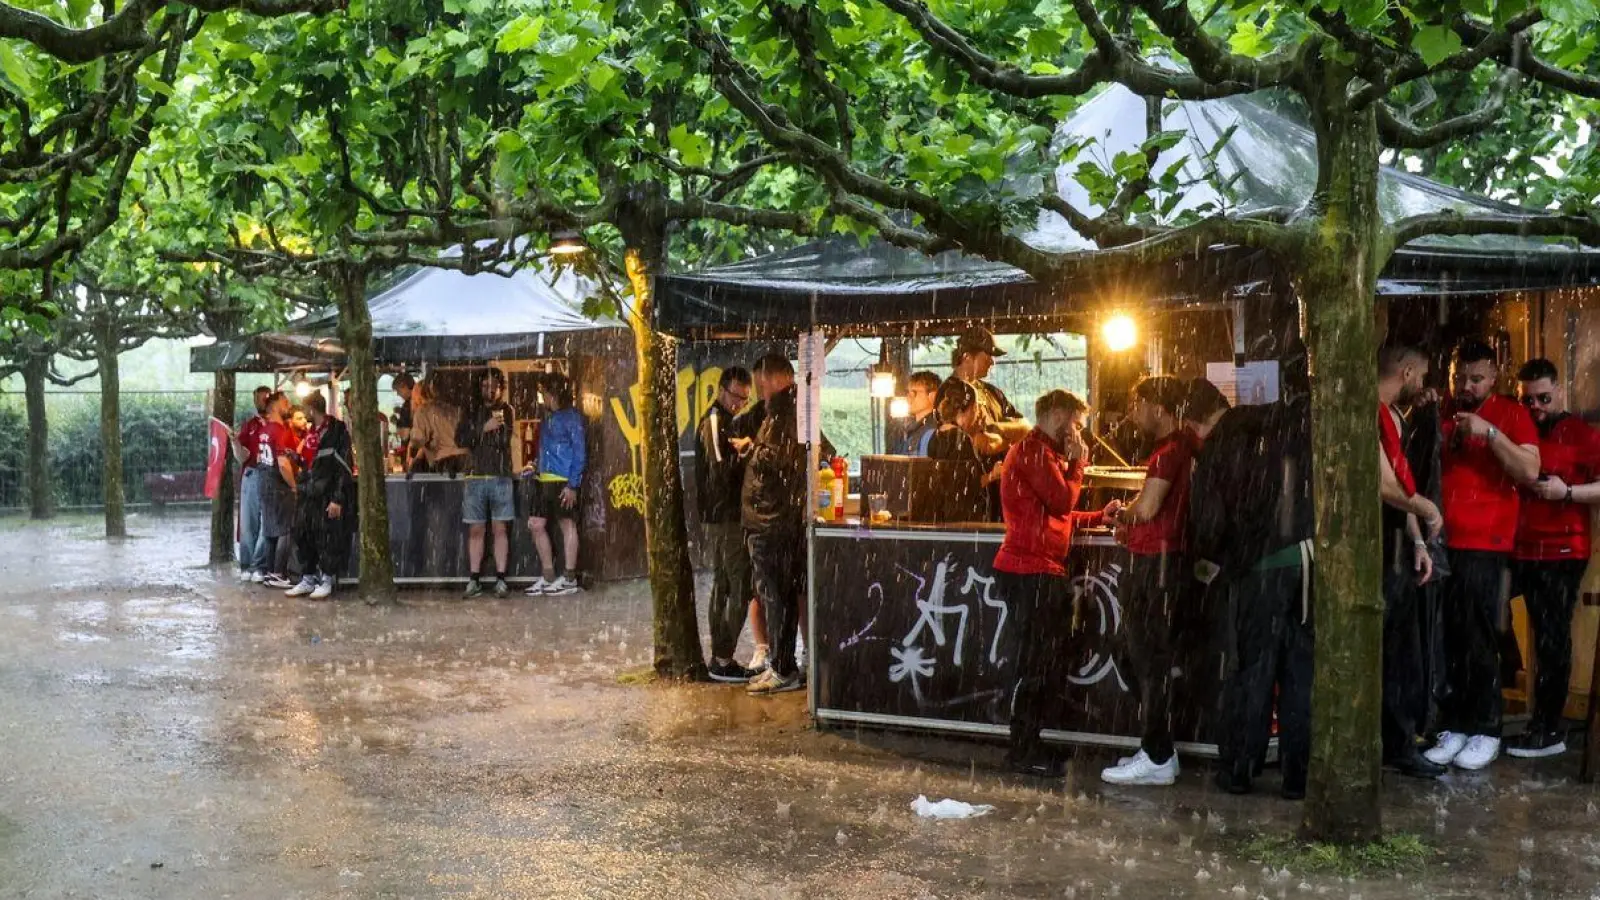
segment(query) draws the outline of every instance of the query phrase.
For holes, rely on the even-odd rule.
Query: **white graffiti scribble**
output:
[[[936,646],[945,647],[948,641],[942,617],[949,615],[959,615],[959,621],[954,635],[953,662],[959,668],[962,664],[962,650],[967,622],[971,610],[967,604],[946,605],[944,601],[950,557],[937,564],[931,582],[918,578],[922,587],[927,588],[927,598],[922,597],[919,589],[916,604],[921,614],[910,631],[902,640],[902,646],[909,647],[916,641],[925,628],[931,633]]]
[[[963,595],[971,594],[978,585],[983,586],[980,599],[983,604],[998,611],[998,619],[993,633],[989,655],[989,661],[992,665],[998,663],[998,649],[1009,611],[1007,603],[993,596],[992,592],[995,582],[995,577],[979,575],[976,569],[969,566],[966,580],[961,589]]]
[[[854,634],[841,641],[838,646],[839,651],[843,651],[859,643],[884,639],[869,636],[871,631],[875,626],[881,614],[884,596],[883,585],[879,582],[875,582],[868,587],[867,596],[869,600],[876,597],[878,605],[871,619],[860,629]]]
[[[891,647],[890,652],[895,661],[891,665],[889,671],[890,682],[897,683],[910,679],[913,694],[919,704],[923,701],[919,679],[931,677],[934,670],[934,660],[923,655],[923,648],[919,646],[901,647]]]
[[[1118,633],[1121,623],[1121,612],[1117,597],[1121,566],[1113,563],[1098,574],[1086,574],[1075,577],[1072,581],[1074,607],[1082,612],[1091,601],[1098,614],[1098,633],[1103,637]],[[1107,649],[1103,654],[1100,650],[1092,651],[1088,660],[1081,664],[1069,678],[1070,683],[1087,686],[1099,683],[1109,675],[1115,675],[1116,682],[1123,691],[1128,691],[1128,687],[1117,668],[1111,651]]]

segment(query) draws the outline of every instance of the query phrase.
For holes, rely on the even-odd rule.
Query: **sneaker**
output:
[[[496,598],[506,598],[509,594],[509,587],[507,583],[504,579],[496,579],[493,589],[494,594]]]
[[[1484,769],[1498,757],[1501,744],[1500,738],[1483,735],[1474,735],[1468,741],[1465,748],[1452,760],[1453,764],[1462,769],[1473,771]]]
[[[1512,757],[1524,759],[1536,759],[1560,755],[1566,752],[1565,736],[1563,730],[1534,727],[1519,737],[1506,743],[1506,752]]]
[[[710,679],[715,682],[735,684],[740,683],[748,683],[757,674],[732,661],[722,663],[713,662],[708,671]]]
[[[1175,754],[1164,764],[1155,764],[1142,749],[1128,764],[1109,768],[1103,771],[1101,775],[1103,782],[1116,785],[1165,786],[1174,784],[1179,771],[1179,765]]]
[[[265,582],[266,578],[265,574],[258,571],[250,572],[249,581],[254,584],[262,584]]]
[[[463,595],[464,599],[474,599],[482,596],[483,592],[482,586],[479,580],[475,578],[469,580]]]
[[[551,596],[563,596],[575,594],[581,591],[581,587],[574,579],[564,574],[548,585],[545,593]]]
[[[318,587],[320,583],[316,577],[309,575],[305,575],[299,583],[287,591],[287,596],[292,597],[300,597],[312,594]]]
[[[758,673],[766,671],[770,668],[770,656],[768,647],[765,645],[757,645],[755,652],[746,668],[753,672]]]
[[[311,600],[324,600],[329,599],[335,590],[336,582],[333,576],[323,576],[318,583],[316,587],[309,595]]]
[[[524,592],[526,596],[540,596],[548,593],[551,583],[542,577],[538,577]]]
[[[272,573],[264,577],[262,583],[265,587],[282,590],[286,590],[294,587],[295,583],[290,581],[280,574]]]
[[[797,673],[786,678],[777,675],[774,670],[770,669],[748,685],[747,692],[753,695],[768,695],[803,690],[804,683]]]
[[[1435,746],[1424,753],[1425,758],[1438,765],[1448,765],[1467,747],[1468,739],[1466,735],[1448,731],[1438,733]]]
[[[252,571],[241,569],[236,572],[237,581],[241,583],[250,583],[252,580]]]

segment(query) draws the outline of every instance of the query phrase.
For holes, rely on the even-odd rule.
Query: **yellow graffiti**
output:
[[[644,513],[643,447],[644,425],[640,412],[642,408],[641,388],[636,384],[630,387],[626,407],[621,397],[610,398],[610,407],[619,429],[629,446],[631,472],[615,476],[607,486],[613,509],[631,508]],[[722,372],[720,367],[712,366],[698,372],[691,366],[684,366],[678,371],[676,379],[676,426],[680,439],[693,429],[715,401]]]

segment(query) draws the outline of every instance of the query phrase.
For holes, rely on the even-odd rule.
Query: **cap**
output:
[[[958,355],[974,352],[983,352],[995,357],[1003,356],[1006,352],[997,345],[993,332],[983,327],[973,327],[961,334],[956,345],[956,351]]]

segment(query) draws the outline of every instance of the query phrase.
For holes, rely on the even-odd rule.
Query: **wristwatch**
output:
[[[1499,435],[1499,431],[1496,427],[1491,425],[1488,430],[1487,435],[1487,441],[1492,442]]]
[[[1564,502],[1569,503],[1573,502],[1573,487],[1569,484],[1566,489],[1564,500]]]

